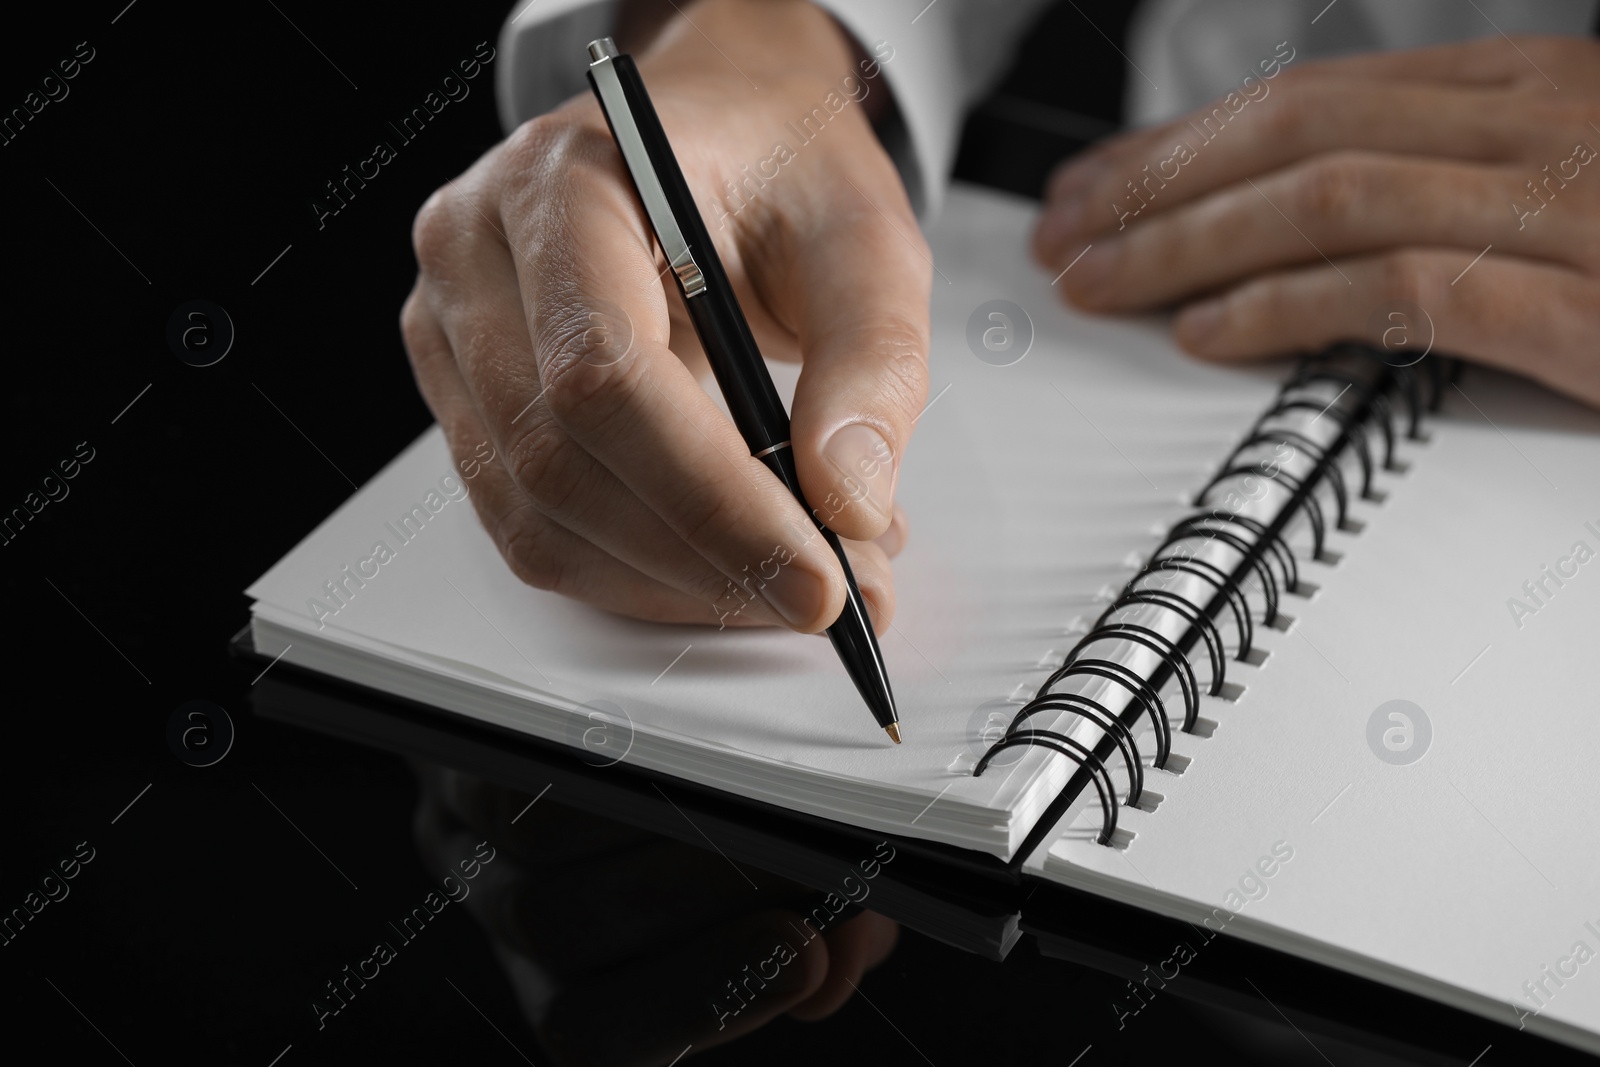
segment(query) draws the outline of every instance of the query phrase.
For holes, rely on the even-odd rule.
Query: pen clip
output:
[[[639,130],[621,81],[612,61],[620,55],[611,37],[603,37],[589,43],[590,72],[614,136],[662,249],[681,286],[686,298],[699,295],[707,289],[703,273],[696,262],[668,202],[658,174]]]

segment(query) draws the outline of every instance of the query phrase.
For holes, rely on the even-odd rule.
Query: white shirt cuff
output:
[[[878,67],[895,99],[897,119],[879,127],[880,137],[898,168],[915,211],[926,219],[937,212],[952,165],[966,108],[983,93],[1006,64],[1018,34],[1044,4],[1039,0],[864,0],[814,0],[849,32]],[[589,40],[612,33],[616,0],[527,0],[511,15],[501,32],[496,92],[502,124],[507,131],[584,90],[584,49]]]

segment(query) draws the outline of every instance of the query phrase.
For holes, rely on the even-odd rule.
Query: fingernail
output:
[[[1224,318],[1224,305],[1221,299],[1212,299],[1189,307],[1180,312],[1174,323],[1174,333],[1179,345],[1192,352],[1198,352],[1204,349],[1208,341],[1218,334]]]
[[[1039,226],[1039,249],[1046,258],[1053,259],[1060,248],[1079,228],[1084,214],[1082,200],[1070,199],[1053,204],[1046,212]]]
[[[841,491],[846,498],[867,507],[876,523],[885,524],[890,520],[895,476],[895,457],[882,436],[870,426],[854,422],[834,432],[824,445],[823,455],[841,476]]]

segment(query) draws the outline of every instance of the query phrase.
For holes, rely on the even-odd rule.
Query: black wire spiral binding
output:
[[[1273,627],[1279,618],[1280,595],[1300,588],[1299,567],[1285,537],[1294,516],[1303,512],[1311,526],[1313,558],[1323,558],[1327,518],[1317,494],[1325,484],[1333,497],[1335,528],[1345,528],[1351,492],[1339,462],[1346,451],[1353,450],[1361,468],[1360,498],[1371,499],[1374,458],[1367,427],[1375,422],[1383,437],[1382,465],[1394,470],[1395,412],[1389,393],[1397,391],[1404,405],[1409,439],[1421,439],[1422,410],[1435,410],[1460,371],[1457,360],[1437,357],[1420,367],[1392,367],[1377,350],[1347,343],[1303,358],[1279,394],[1192,502],[1203,509],[1212,490],[1234,478],[1262,477],[1289,493],[1270,524],[1217,506],[1195,512],[1174,524],[1149,558],[1013,719],[1005,734],[985,751],[972,772],[981,776],[998,753],[1014,747],[1038,746],[1069,758],[1079,769],[1042,815],[1018,851],[1015,864],[1026,858],[1086,785],[1094,784],[1104,817],[1098,843],[1111,843],[1120,806],[1106,761],[1117,750],[1129,772],[1127,804],[1137,806],[1144,788],[1143,767],[1134,730],[1147,715],[1156,737],[1155,767],[1164,769],[1170,756],[1172,729],[1159,693],[1169,680],[1176,679],[1184,701],[1183,732],[1192,732],[1197,722],[1201,687],[1190,657],[1196,642],[1204,642],[1211,671],[1207,692],[1219,696],[1224,686],[1227,656],[1217,617],[1231,611],[1238,647],[1235,659],[1248,662],[1254,642],[1254,623],[1242,583],[1253,574],[1261,586],[1264,624]],[[1069,711],[1101,728],[1103,736],[1093,749],[1058,731],[1026,726],[1034,714]],[[1080,676],[1116,682],[1129,696],[1121,713],[1080,694],[1053,691],[1058,684]],[[1156,656],[1159,664],[1145,677],[1116,660],[1082,655],[1090,645],[1111,641],[1139,646]],[[1296,410],[1312,410],[1335,421],[1340,432],[1325,446],[1296,430],[1266,424]],[[1131,606],[1170,612],[1187,627],[1176,642],[1152,627],[1114,617]],[[1267,460],[1242,460],[1252,449],[1284,444],[1312,460],[1309,474],[1293,475]],[[1162,574],[1188,574],[1213,590],[1206,604],[1148,584]],[[1185,550],[1185,542],[1214,542],[1232,549],[1240,558],[1232,573]],[[1341,390],[1331,403],[1300,394],[1321,382]],[[1337,403],[1348,391],[1355,399],[1341,408]]]

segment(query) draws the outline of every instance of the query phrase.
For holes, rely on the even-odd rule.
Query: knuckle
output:
[[[538,508],[547,514],[561,514],[568,504],[579,483],[575,470],[574,446],[570,441],[547,425],[537,425],[521,435],[508,450],[510,472],[517,485]]]
[[[501,168],[506,175],[533,174],[541,172],[558,150],[567,123],[552,114],[544,114],[523,122],[506,138],[500,159]]]
[[[870,350],[878,370],[877,388],[880,401],[892,414],[910,419],[919,410],[927,395],[930,378],[927,361],[927,340],[925,334],[909,322],[892,322],[878,325]]]
[[[632,408],[646,382],[643,361],[633,356],[632,326],[625,310],[579,297],[563,296],[544,309],[537,324],[533,344],[546,404],[557,421],[570,429],[601,430],[616,416]]]
[[[435,274],[447,260],[456,238],[457,228],[445,197],[446,189],[440,188],[430,195],[417,212],[412,225],[412,244],[419,266],[424,273]]]
[[[1262,117],[1264,139],[1271,143],[1294,143],[1298,141],[1307,118],[1309,87],[1302,72],[1286,72],[1285,78],[1269,99],[1263,102],[1264,106]]]
[[[514,512],[501,521],[498,540],[502,555],[515,576],[526,585],[543,590],[561,592],[569,585],[570,567],[565,559],[551,544],[550,527],[542,519],[520,512]]]
[[[404,346],[414,363],[425,348],[429,311],[428,313],[419,287],[414,287],[402,305],[399,317],[400,332]]]
[[[612,364],[602,342],[597,340],[586,315],[562,314],[559,322],[545,324],[535,348],[539,355],[544,401],[557,422],[570,429],[585,429],[601,432],[610,420],[628,407],[640,385],[630,359]]]
[[[616,155],[615,143],[603,125],[582,121],[569,114],[559,111],[539,116],[522,123],[506,139],[498,164],[508,199],[515,203],[545,205],[552,181],[559,175],[585,165],[598,165],[620,173],[621,164]]]
[[[1269,273],[1246,282],[1222,297],[1223,316],[1212,342],[1222,351],[1279,351],[1299,345],[1321,347],[1323,322],[1306,314],[1307,302],[1304,288],[1287,276]]]
[[[1278,324],[1293,323],[1297,310],[1303,310],[1303,300],[1295,295],[1279,278],[1269,276],[1252,280],[1222,298],[1224,312],[1222,333],[1234,338],[1252,337],[1261,329],[1283,328]]]
[[[1443,271],[1438,261],[1429,255],[1415,251],[1402,250],[1383,257],[1379,273],[1380,296],[1386,300],[1407,302],[1423,308],[1439,308],[1447,288]]]
[[[1370,167],[1367,161],[1352,153],[1339,153],[1323,157],[1299,169],[1292,179],[1293,201],[1299,213],[1314,220],[1339,225],[1349,222],[1369,200],[1370,186]]]

